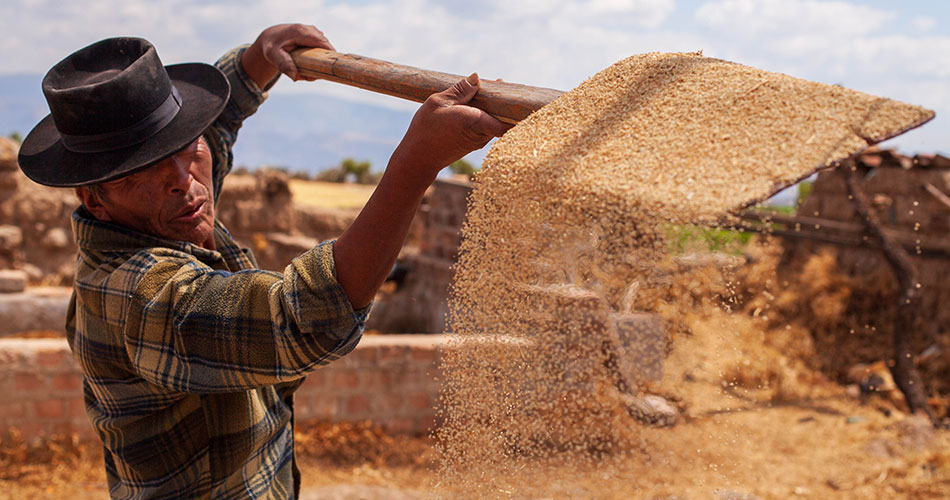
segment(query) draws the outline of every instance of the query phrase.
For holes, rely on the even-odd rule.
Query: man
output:
[[[427,100],[418,110],[373,195],[355,221],[336,241],[323,243],[293,260],[283,274],[257,270],[250,252],[239,247],[213,215],[222,180],[231,167],[231,147],[243,120],[253,114],[280,73],[299,78],[289,51],[298,47],[333,47],[313,26],[280,25],[265,29],[253,44],[230,51],[215,64],[162,65],[153,47],[143,39],[107,39],[75,52],[51,69],[42,84],[52,112],[24,140],[18,161],[25,174],[41,184],[74,188],[83,204],[73,214],[73,228],[80,251],[66,335],[83,372],[87,414],[103,443],[110,494],[115,498],[296,498],[300,478],[293,460],[293,393],[307,373],[351,351],[359,340],[372,298],[391,269],[424,191],[442,168],[506,131],[506,126],[479,110],[465,105],[479,89],[476,74]]]

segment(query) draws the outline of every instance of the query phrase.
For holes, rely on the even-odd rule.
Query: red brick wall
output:
[[[365,337],[351,354],[318,370],[309,376],[296,395],[296,414],[299,421],[318,418],[332,421],[369,420],[392,433],[410,434],[427,432],[435,423],[435,405],[439,391],[436,371],[440,347],[444,341],[443,335],[375,335]],[[57,433],[76,433],[85,438],[94,437],[83,407],[80,372],[64,339],[0,339],[0,432],[15,428],[29,441]]]

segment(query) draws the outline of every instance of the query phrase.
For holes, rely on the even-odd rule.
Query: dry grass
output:
[[[362,207],[369,198],[376,186],[347,183],[332,183],[295,179],[291,179],[289,183],[295,204],[325,208],[346,209],[357,209]]]

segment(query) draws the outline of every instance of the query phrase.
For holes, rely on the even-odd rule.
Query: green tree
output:
[[[809,180],[799,182],[798,186],[798,190],[795,208],[800,207],[809,196],[813,190],[813,186],[814,182]]]
[[[16,131],[14,131],[10,133],[8,137],[12,140],[18,143],[22,143],[22,137],[20,133]]]
[[[456,161],[452,163],[449,167],[451,171],[455,174],[462,175],[466,175],[472,177],[478,170],[469,162],[463,158]]]
[[[352,176],[356,182],[365,177],[369,171],[371,166],[370,162],[366,161],[357,161],[351,157],[347,157],[341,162],[340,169],[348,176],[352,175]]]
[[[345,182],[346,178],[346,175],[341,168],[336,167],[332,167],[319,172],[315,177],[315,181],[339,183]]]

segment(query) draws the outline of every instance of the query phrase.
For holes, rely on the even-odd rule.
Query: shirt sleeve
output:
[[[242,54],[249,47],[249,43],[235,48],[225,54],[215,63],[216,67],[224,73],[230,84],[230,97],[226,106],[214,123],[205,132],[204,136],[214,154],[213,163],[214,198],[217,202],[225,176],[231,171],[233,164],[233,156],[232,149],[244,120],[254,114],[267,97],[267,92],[280,77],[280,72],[262,89],[246,74],[241,62]]]
[[[216,393],[250,389],[297,379],[351,351],[360,340],[369,308],[353,310],[342,288],[336,280],[333,259],[333,241],[315,247],[293,260],[282,274],[258,270],[231,272],[217,271],[192,259],[183,264],[181,256],[149,254],[150,262],[138,264],[144,271],[130,298],[131,303],[124,327],[127,353],[135,371],[150,382],[171,390],[192,393]]]

